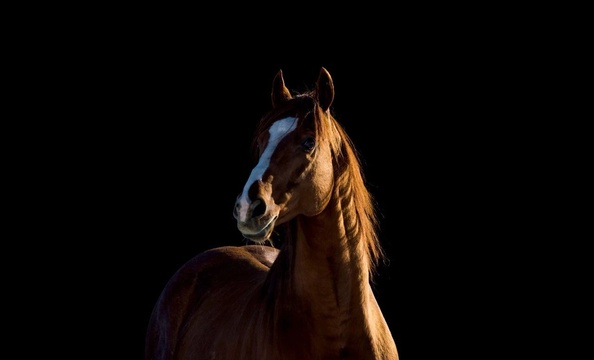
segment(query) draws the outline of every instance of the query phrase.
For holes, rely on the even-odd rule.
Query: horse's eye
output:
[[[306,152],[311,152],[315,146],[315,139],[312,137],[307,137],[302,143],[301,145]]]

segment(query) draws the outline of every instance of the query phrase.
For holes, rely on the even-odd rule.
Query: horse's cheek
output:
[[[333,176],[333,169],[331,165],[323,165],[316,168],[314,172],[314,176],[313,187],[311,191],[311,195],[308,208],[306,215],[313,216],[322,212],[327,205],[332,193],[334,179]],[[331,164],[331,162],[319,162],[322,164]]]

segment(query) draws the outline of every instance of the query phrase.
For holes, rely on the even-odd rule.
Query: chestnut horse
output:
[[[248,245],[219,247],[199,254],[182,266],[167,283],[154,308],[148,327],[145,354],[147,360],[227,359],[232,360],[399,359],[395,342],[374,295],[370,282],[378,262],[384,255],[377,237],[377,221],[372,198],[365,186],[357,154],[350,139],[330,111],[334,98],[334,86],[330,74],[322,67],[314,90],[298,94],[290,94],[280,69],[272,83],[272,110],[262,118],[254,141],[259,158],[236,202],[233,214],[242,235],[254,243]],[[274,232],[279,235],[280,250],[265,244]]]

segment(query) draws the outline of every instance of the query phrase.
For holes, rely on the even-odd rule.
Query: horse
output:
[[[146,335],[145,360],[194,360],[198,359],[267,360],[308,360],[325,359],[398,360],[398,353],[395,341],[374,295],[372,284],[379,262],[387,257],[379,241],[376,203],[366,187],[359,155],[352,141],[332,113],[335,90],[331,74],[322,66],[314,88],[300,93],[290,91],[285,84],[282,68],[274,76],[271,93],[272,107],[260,120],[253,141],[257,161],[234,205],[233,213],[238,231],[247,240],[240,245],[212,248],[197,255],[179,268],[166,284],[153,308]]]

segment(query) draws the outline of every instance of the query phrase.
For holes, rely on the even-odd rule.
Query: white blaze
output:
[[[296,128],[297,122],[295,117],[289,117],[276,121],[269,129],[269,140],[267,145],[259,159],[258,164],[253,168],[249,177],[243,189],[239,202],[240,207],[239,212],[239,218],[241,222],[246,221],[248,209],[250,202],[248,196],[248,192],[253,183],[259,180],[261,180],[264,173],[269,166],[271,158],[277,146],[284,137]]]

